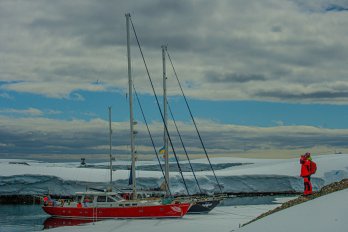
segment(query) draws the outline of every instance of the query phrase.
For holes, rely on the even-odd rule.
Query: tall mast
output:
[[[128,69],[129,89],[129,97],[130,117],[130,131],[131,151],[131,155],[132,163],[131,167],[132,187],[132,198],[135,199],[137,198],[136,189],[136,179],[135,164],[136,156],[135,158],[134,137],[134,129],[133,108],[133,98],[132,89],[133,84],[132,82],[131,67],[131,63],[130,42],[130,17],[131,17],[130,13],[128,13],[124,16],[126,16],[127,38],[127,49],[128,65]]]
[[[168,147],[168,137],[166,132],[167,122],[167,114],[168,116],[167,109],[167,97],[166,78],[167,80],[166,73],[166,52],[167,48],[166,44],[161,46],[162,50],[163,76],[163,104],[164,124],[164,148],[165,172],[165,177],[167,184],[165,185],[166,187],[166,191],[167,195],[170,195],[169,184],[169,166]]]
[[[110,165],[110,191],[112,188],[112,135],[111,118],[111,107],[108,107],[109,113],[109,143]]]

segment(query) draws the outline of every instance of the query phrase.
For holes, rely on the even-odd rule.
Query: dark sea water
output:
[[[35,231],[39,231],[43,229],[44,222],[49,216],[42,210],[40,205],[22,205],[0,204],[0,232],[20,232]]]

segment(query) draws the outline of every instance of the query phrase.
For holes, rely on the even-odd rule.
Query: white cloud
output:
[[[13,97],[7,93],[1,93],[0,96],[2,98],[9,99],[9,100],[13,99]]]
[[[348,129],[329,129],[307,126],[285,126],[263,127],[242,126],[218,123],[210,121],[197,120],[198,126],[206,148],[211,156],[234,155],[246,156],[257,154],[261,157],[271,153],[277,153],[281,157],[286,154],[296,154],[304,150],[314,150],[321,153],[336,150],[344,150],[348,149],[346,142],[348,137]],[[86,120],[57,120],[40,117],[24,118],[16,118],[0,116],[0,134],[1,144],[11,144],[11,146],[5,146],[0,155],[11,154],[20,154],[24,156],[32,154],[87,154],[108,154],[108,122],[100,119]],[[125,156],[129,155],[129,122],[113,122],[113,146],[116,154]],[[179,127],[184,143],[189,154],[195,156],[204,154],[200,143],[192,125],[178,121]],[[139,155],[146,155],[155,158],[152,146],[145,127],[141,123],[136,126],[139,132],[135,139]],[[162,146],[163,127],[158,121],[149,125],[157,148]],[[184,155],[183,150],[171,124],[170,134],[177,154]]]
[[[273,122],[278,126],[284,126],[284,122],[280,120],[275,121]]]
[[[188,96],[203,99],[249,99],[298,102],[345,103],[348,99],[346,88],[338,88],[341,84],[346,85],[346,77],[348,73],[346,66],[348,41],[343,39],[348,36],[346,26],[348,22],[347,11],[325,11],[330,4],[347,7],[346,1],[289,1],[285,0],[247,1],[238,0],[200,1],[140,1],[60,1],[52,3],[40,1],[20,2],[4,1],[0,2],[0,35],[0,60],[1,80],[6,82],[0,89],[39,94],[55,98],[68,98],[75,90],[102,91],[112,88],[125,89],[127,85],[127,75],[125,37],[125,21],[124,14],[131,9],[132,17],[140,39],[156,86],[160,87],[161,65],[160,45],[167,43],[179,75],[184,83],[189,80],[191,88],[185,89]],[[132,53],[135,82],[140,92],[151,92],[137,48],[132,46]],[[168,91],[171,95],[178,93],[178,89],[170,82]],[[208,76],[212,73],[221,81],[212,83]],[[104,85],[94,85],[98,79]],[[168,66],[168,76],[173,78]]]
[[[4,109],[0,110],[0,113],[7,114],[15,114],[31,116],[39,116],[43,115],[43,112],[41,110],[34,108],[30,108],[21,110],[17,109]]]
[[[77,93],[73,93],[74,91],[81,90],[85,90],[94,92],[97,91],[103,91],[106,89],[101,85],[87,83],[83,84],[77,83],[53,82],[19,82],[15,83],[11,83],[2,85],[2,89],[20,92],[38,94],[53,98],[69,98],[82,101],[84,97]]]
[[[54,110],[47,110],[47,114],[52,115],[56,115],[64,113],[62,111]]]

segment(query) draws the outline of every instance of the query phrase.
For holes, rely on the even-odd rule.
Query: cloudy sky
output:
[[[72,159],[78,160],[81,156],[103,159],[108,152],[108,106],[112,107],[114,155],[124,158],[128,156],[129,133],[127,91],[127,69],[125,13],[130,12],[157,92],[161,102],[162,70],[161,45],[166,44],[210,155],[215,156],[225,155],[265,157],[273,153],[280,157],[297,155],[308,150],[320,154],[338,151],[348,151],[348,69],[346,64],[348,59],[348,0],[266,0],[262,1],[228,0],[150,0],[146,1],[94,0],[53,1],[39,0],[0,0],[0,158],[16,157],[33,158]],[[157,147],[161,147],[162,128],[161,120],[136,42],[132,33],[132,70],[135,86],[138,92]],[[197,157],[203,153],[176,81],[171,66],[167,63],[169,101],[188,150]],[[134,104],[138,134],[136,140],[138,153],[149,159],[155,158],[138,106]],[[170,131],[178,153],[182,153],[175,130],[171,123]]]

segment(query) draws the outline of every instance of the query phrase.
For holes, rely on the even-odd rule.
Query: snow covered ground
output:
[[[235,231],[242,232],[253,232],[257,231],[259,232],[278,231],[284,232],[303,231],[326,232],[330,231],[333,232],[343,232],[348,230],[348,223],[347,219],[348,211],[348,189],[346,189],[341,191],[332,193],[330,194],[304,203],[273,214],[252,223]]]
[[[78,168],[79,163],[49,163],[26,160],[8,160],[0,159],[0,194],[43,194],[48,192],[52,193],[65,195],[72,194],[76,191],[85,190],[86,186],[93,187],[97,187],[109,181],[109,171],[105,169],[91,168]],[[221,185],[222,183],[224,192],[283,191],[302,191],[303,187],[302,179],[299,177],[300,167],[298,158],[294,159],[252,159],[230,158],[212,158],[212,162],[218,165],[222,165],[228,163],[243,163],[247,164],[225,168],[215,171]],[[348,177],[348,155],[344,154],[333,154],[329,155],[315,156],[314,159],[317,163],[318,167],[318,171],[313,177],[313,184],[315,191],[325,185]],[[137,171],[138,181],[138,186],[146,188],[151,188],[158,187],[163,181],[162,173],[158,171]],[[211,171],[195,171],[201,187],[206,191],[217,191],[218,189],[214,178]],[[116,186],[127,187],[129,170],[115,170],[113,173],[113,179]],[[181,178],[177,172],[171,172],[171,187],[173,192],[180,193],[185,193]],[[190,193],[197,192],[198,190],[191,173],[185,171],[184,175],[190,189]],[[137,165],[147,165],[156,164],[156,162],[143,162]],[[15,161],[18,162],[25,162],[30,165],[18,164],[10,164]],[[205,163],[208,161],[202,160],[194,160],[195,163]]]
[[[145,220],[112,220],[104,221],[72,227],[63,227],[54,229],[51,231],[106,231],[110,232],[133,231],[164,231],[168,232],[175,231],[239,231],[243,232],[256,231],[291,231],[302,230],[319,232],[324,231],[345,231],[348,226],[348,221],[344,219],[348,212],[348,204],[346,200],[348,196],[348,190],[343,190],[274,214],[242,228],[238,228],[240,224],[246,223],[260,214],[273,208],[278,205],[236,206],[217,206],[209,215],[186,215],[183,219]],[[87,184],[107,182],[109,178],[109,173],[106,169],[86,168],[77,168],[77,163],[48,163],[25,160],[0,160],[0,194],[39,193],[47,191],[59,193],[69,193],[79,188],[83,189]],[[247,165],[234,166],[217,170],[216,173],[225,191],[267,191],[302,190],[303,186],[302,180],[299,176],[300,167],[298,159],[252,159],[216,158],[211,161],[216,164],[235,163],[246,163]],[[333,154],[312,157],[318,164],[318,170],[313,179],[317,189],[325,185],[348,177],[348,154]],[[137,175],[141,176],[140,181],[144,181],[146,186],[161,183],[161,173],[157,171],[137,171]],[[201,171],[196,173],[200,182],[202,182],[205,189],[214,188],[214,180],[210,171]],[[128,170],[117,170],[112,173],[117,183],[125,183],[128,179]],[[172,173],[173,184],[176,192],[180,192],[182,187],[177,173]],[[20,164],[10,164],[10,162],[25,162],[30,165]],[[192,179],[191,173],[185,173],[185,178]],[[150,165],[155,162],[145,162],[140,165]],[[202,160],[197,160],[193,162],[202,163],[207,162]]]

